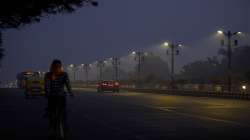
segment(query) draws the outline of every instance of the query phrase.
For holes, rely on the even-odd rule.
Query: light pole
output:
[[[163,45],[165,47],[170,48],[170,54],[168,49],[167,48],[166,53],[167,55],[171,55],[171,86],[172,90],[175,89],[175,55],[179,55],[179,51],[178,47],[179,47],[183,46],[181,44],[177,44],[165,42]]]
[[[100,60],[98,61],[97,62],[97,67],[99,67],[99,81],[102,81],[103,79],[103,68],[105,65],[106,61]]]
[[[88,87],[88,80],[89,70],[90,70],[92,65],[90,64],[82,64],[82,67],[85,73],[85,79],[86,87]]]
[[[117,57],[113,57],[109,59],[113,62],[112,63],[114,70],[114,77],[116,78],[114,78],[117,82],[119,78],[119,75],[118,70],[119,72],[120,59]]]
[[[74,64],[70,64],[69,67],[72,72],[73,70],[73,81],[77,80],[76,79],[75,65]]]
[[[142,61],[144,61],[144,59],[147,54],[146,52],[142,52],[138,51],[139,52],[133,51],[132,54],[133,55],[135,56],[135,60],[138,60],[137,73],[137,83],[140,88],[141,84],[141,69]]]
[[[239,35],[243,33],[239,32],[234,32],[234,33],[230,31],[230,30],[226,32],[220,30],[216,32],[221,35],[225,35],[224,36],[227,40],[227,54],[228,62],[227,66],[228,72],[227,71],[228,75],[228,92],[231,92],[232,90],[232,61],[231,63],[232,59],[232,41],[233,37]],[[223,40],[221,40],[221,45],[223,46],[225,45],[225,41]],[[236,40],[234,40],[234,45],[236,46],[238,45],[238,41]]]

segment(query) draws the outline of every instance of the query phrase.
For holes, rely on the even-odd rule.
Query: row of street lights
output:
[[[228,91],[231,92],[232,90],[232,66],[231,62],[232,58],[232,38],[243,33],[239,32],[231,32],[230,30],[226,32],[220,30],[216,32],[220,35],[224,35],[224,36],[227,41],[227,47],[228,67],[227,65],[228,73]],[[166,49],[166,54],[171,56],[171,86],[173,90],[176,87],[175,82],[175,56],[180,54],[180,49],[183,45],[182,44],[165,42],[161,45]],[[120,58],[116,57],[113,57],[106,60],[100,60],[95,62],[96,65],[99,69],[99,77],[96,78],[100,80],[101,82],[103,79],[103,68],[110,60],[113,67],[114,73],[114,78],[117,82],[119,79],[119,66],[121,65]],[[137,65],[137,80],[138,86],[140,86],[141,76],[142,63],[147,55],[149,54],[147,52],[137,51],[133,51],[131,54],[133,55],[138,64]],[[89,70],[91,69],[92,65],[93,64],[81,64],[81,67],[85,73],[86,81],[87,86],[88,84],[88,78]],[[69,69],[73,71],[74,73],[74,80],[76,80],[76,71],[77,67],[73,64],[71,64],[70,66],[69,64]],[[221,40],[221,45],[224,46],[225,44],[225,39]],[[234,45],[237,46],[238,42],[239,41],[235,39],[234,41]]]

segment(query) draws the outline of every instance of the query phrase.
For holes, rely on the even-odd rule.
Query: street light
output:
[[[103,68],[107,62],[107,61],[106,61],[101,60],[97,61],[96,65],[97,63],[97,67],[99,67],[99,81],[102,81],[103,79]]]
[[[118,81],[119,73],[118,72],[120,63],[120,59],[117,57],[113,57],[109,59],[113,62],[112,63],[114,70],[114,77],[116,78],[113,78],[117,81]]]
[[[133,50],[132,55],[136,55],[136,52],[134,51]]]
[[[226,32],[221,30],[217,31],[217,33],[224,36],[227,40],[227,49],[228,65],[227,64],[228,72],[228,91],[231,92],[232,90],[232,61],[231,63],[232,59],[232,38],[235,36],[242,34],[242,32],[236,32],[232,33],[230,30]],[[238,44],[238,40],[234,40],[234,45],[237,46]],[[223,40],[221,40],[221,45],[223,46],[225,45],[225,41]]]
[[[216,32],[219,34],[223,34],[223,31],[219,30]]]
[[[75,65],[74,64],[70,64],[68,67],[68,71],[69,70],[73,72],[73,81],[77,80],[76,79]]]
[[[143,62],[146,55],[147,57],[148,53],[144,52],[137,51],[139,52],[133,51],[132,54],[133,56],[134,54],[135,60],[138,60],[137,75],[137,83],[140,88],[141,84],[140,86],[141,82],[140,81],[141,79],[141,66],[142,60]]]
[[[177,44],[165,42],[163,44],[164,48],[170,48],[171,50],[170,54],[169,53],[168,49],[166,52],[168,56],[169,55],[171,55],[171,86],[173,90],[175,87],[175,77],[174,79],[175,71],[175,64],[174,66],[175,62],[174,64],[175,60],[175,55],[179,55],[179,51],[178,47],[182,47],[184,45],[180,44]]]
[[[247,86],[246,85],[242,85],[242,90],[246,91],[245,90],[247,89]]]
[[[169,43],[168,42],[164,42],[164,46],[167,47],[169,47]]]
[[[88,80],[89,70],[90,70],[92,65],[90,64],[81,64],[82,67],[85,73],[85,79],[86,87],[88,87]]]

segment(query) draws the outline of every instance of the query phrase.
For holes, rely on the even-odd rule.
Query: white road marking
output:
[[[204,116],[200,115],[196,115],[187,113],[180,112],[175,110],[170,109],[167,107],[163,108],[165,107],[149,106],[145,106],[145,107],[153,109],[155,109],[168,112],[172,112],[178,115],[189,117],[191,118],[195,118],[203,120],[207,120],[221,122],[233,125],[243,126],[246,127],[250,127],[250,125],[241,123],[239,122],[227,120],[214,118],[212,117]]]

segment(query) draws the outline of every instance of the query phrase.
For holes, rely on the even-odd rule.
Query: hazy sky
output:
[[[187,50],[182,52],[184,58],[192,58],[196,56],[211,55],[216,52],[218,46],[208,47],[209,41],[213,44],[220,41],[210,38],[216,30],[220,28],[250,33],[250,0],[98,0],[100,4],[98,8],[90,7],[79,8],[75,13],[62,15],[50,16],[42,20],[42,22],[26,26],[18,30],[14,29],[8,30],[3,33],[4,37],[4,43],[3,45],[6,50],[6,56],[3,61],[0,73],[1,79],[14,79],[17,72],[23,71],[28,69],[41,70],[47,70],[51,61],[55,58],[62,59],[65,64],[76,63],[74,64],[89,63],[101,59],[113,56],[125,56],[132,50],[145,50],[148,48],[152,49],[165,40],[179,41],[188,46]]]

